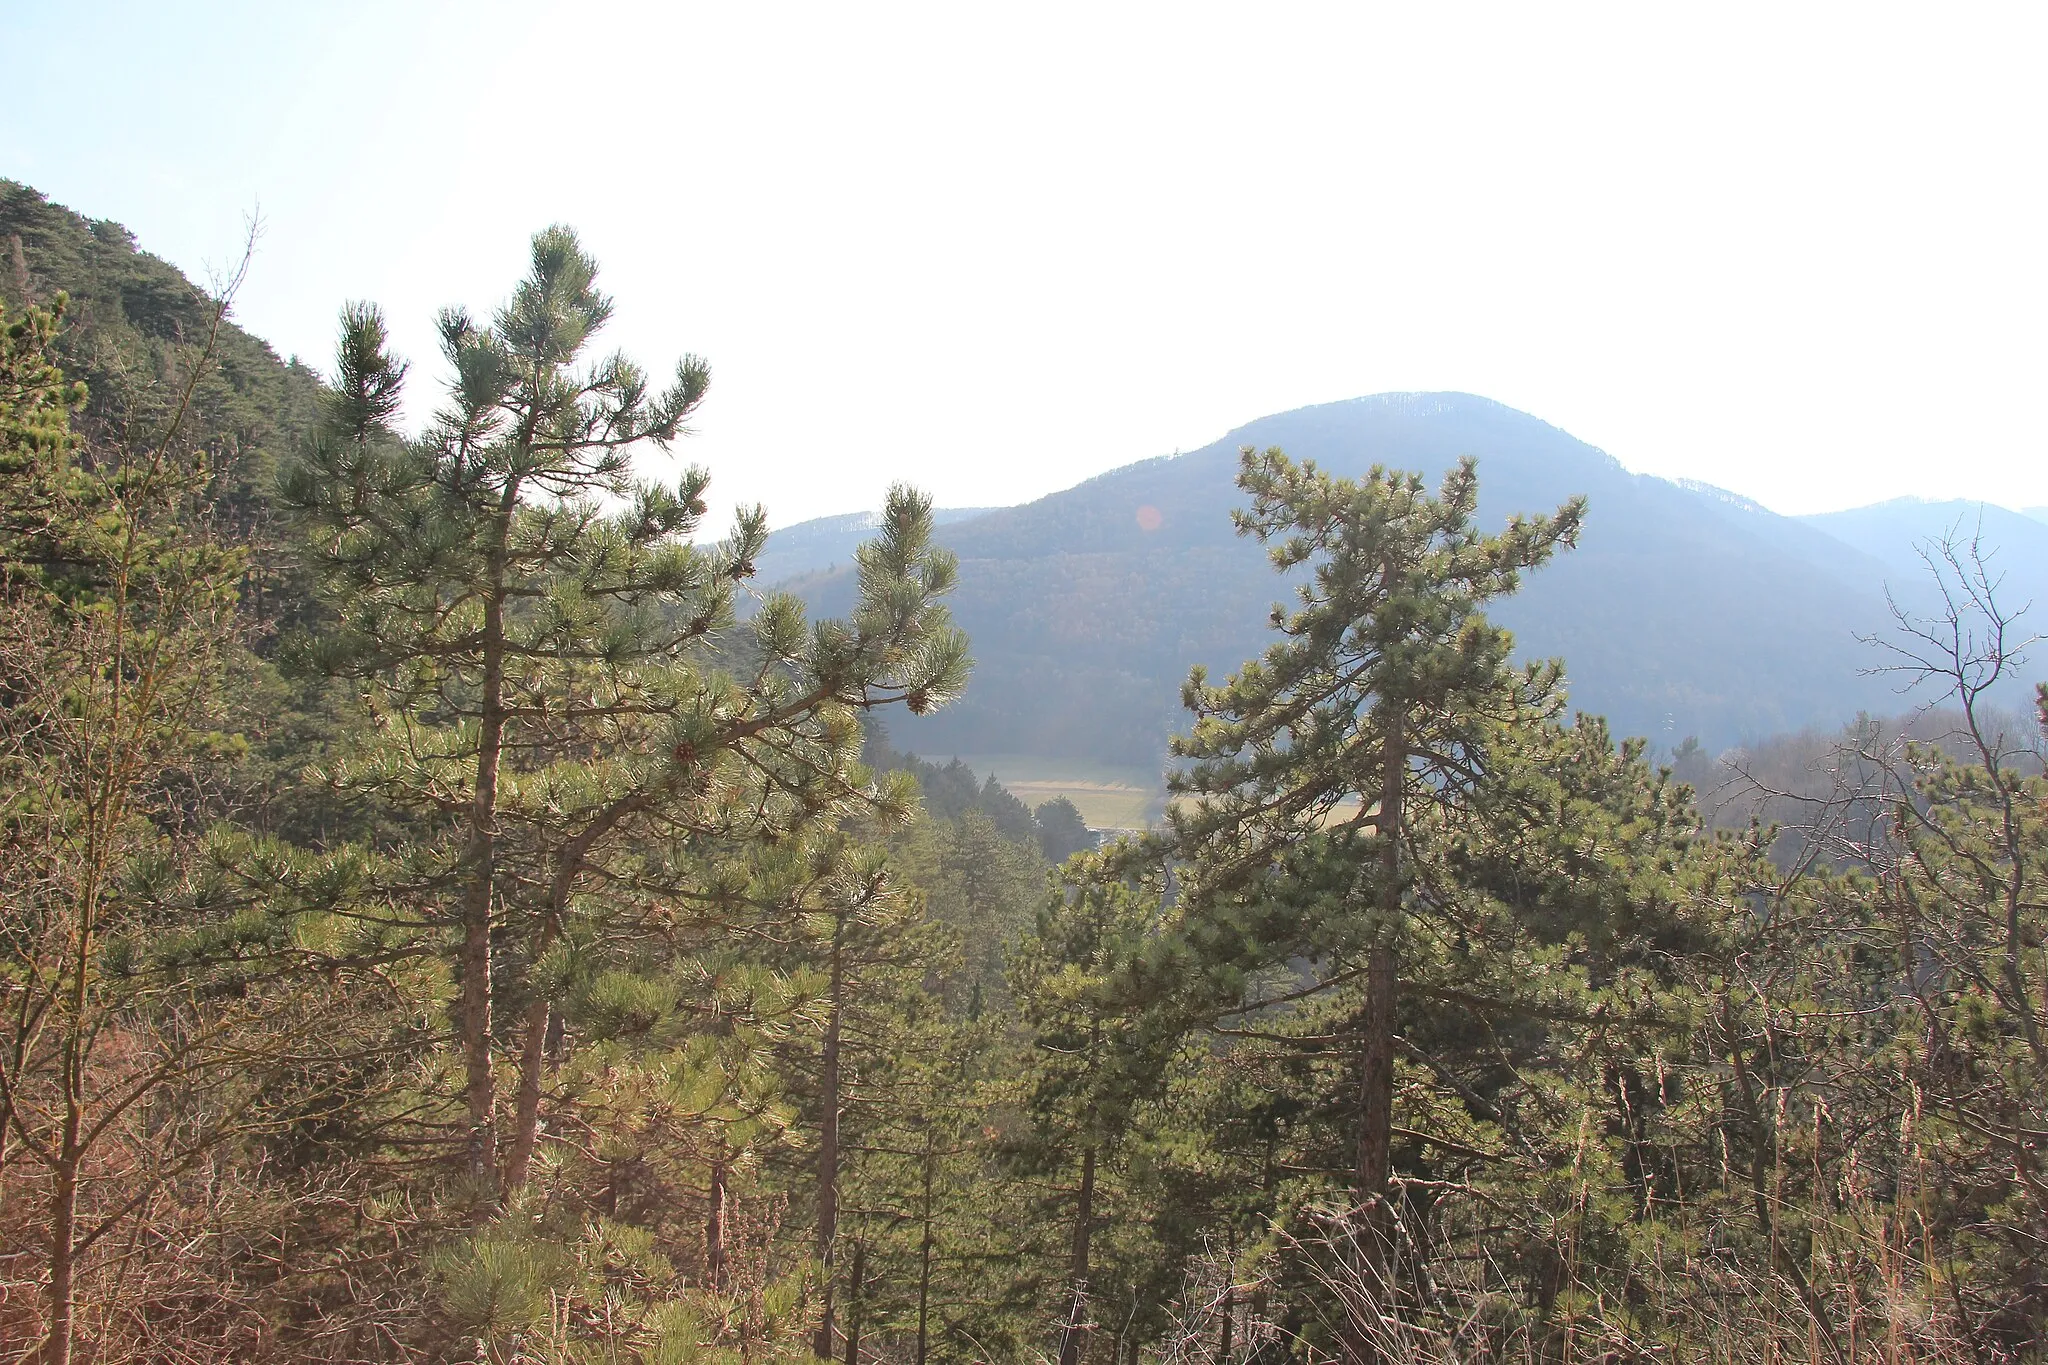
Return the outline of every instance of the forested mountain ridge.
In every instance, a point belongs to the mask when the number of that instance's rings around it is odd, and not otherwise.
[[[188,351],[202,345],[214,317],[209,296],[169,263],[139,248],[132,233],[112,220],[88,220],[28,186],[0,177],[0,297],[16,308],[28,301],[47,303],[61,289],[71,300],[56,344],[67,373],[87,383],[90,399],[81,420],[86,426],[131,418],[135,408],[170,403]],[[320,378],[302,362],[282,360],[267,343],[223,319],[211,362],[201,370],[191,417],[225,461],[223,492],[238,509],[251,513],[268,502],[278,463],[306,436],[313,423]]]
[[[1901,501],[1851,512],[1787,519],[1711,486],[1630,474],[1610,456],[1535,418],[1470,395],[1381,395],[1260,418],[1196,452],[1131,464],[1020,508],[938,510],[941,540],[962,556],[962,589],[954,605],[986,665],[954,711],[906,724],[900,739],[923,752],[1073,754],[1152,766],[1180,717],[1179,685],[1194,662],[1223,668],[1257,648],[1264,608],[1283,593],[1258,552],[1230,533],[1231,475],[1238,446],[1275,444],[1345,473],[1378,461],[1435,474],[1465,452],[1481,457],[1484,515],[1587,493],[1591,508],[1581,549],[1542,570],[1500,613],[1527,657],[1565,657],[1573,702],[1665,747],[1695,735],[1710,749],[1899,705],[1883,682],[1860,675],[1873,659],[1853,638],[1885,626],[1884,588],[1913,595],[1921,581],[1911,542],[1968,520],[1977,504]],[[95,396],[82,421],[109,420],[113,395],[163,387],[208,314],[206,295],[112,221],[90,222],[16,182],[0,181],[0,294],[16,302],[66,290],[73,299],[60,353]],[[230,457],[218,475],[236,515],[264,519],[276,463],[310,428],[318,376],[227,321],[197,401],[198,422]],[[871,513],[817,519],[775,531],[756,566],[762,584],[789,582],[819,606],[835,610],[846,590],[836,577],[874,525]],[[1989,508],[1985,527],[2017,603],[2048,595],[2048,532],[2026,518]]]
[[[959,707],[906,728],[901,738],[927,752],[1097,755],[1128,763],[1156,762],[1180,716],[1179,686],[1192,664],[1224,668],[1260,649],[1266,606],[1286,595],[1257,548],[1234,537],[1228,520],[1238,448],[1275,446],[1348,476],[1379,462],[1435,478],[1463,454],[1479,459],[1482,524],[1583,494],[1590,504],[1579,547],[1539,570],[1496,612],[1526,658],[1563,657],[1572,703],[1665,747],[1695,735],[1711,749],[1900,704],[1884,681],[1863,673],[1875,660],[1857,638],[1887,625],[1884,584],[1902,581],[1895,561],[1714,487],[1630,473],[1609,455],[1536,418],[1480,397],[1447,394],[1383,394],[1261,418],[1192,453],[1138,462],[1021,507],[1000,510],[944,527],[940,538],[960,555],[962,584],[954,605],[984,667]],[[840,602],[845,585],[815,561],[795,587],[822,608]]]
[[[871,513],[849,513],[809,520],[774,532],[764,552],[756,561],[757,574],[764,583],[778,583],[835,565],[850,563],[857,548],[872,537],[877,527],[877,517]],[[984,515],[994,509],[982,508],[938,509],[933,514],[936,524],[945,525]]]
[[[1164,826],[1096,847],[1071,804],[1027,808],[995,781],[898,752],[880,721],[954,706],[969,676],[955,568],[926,497],[897,485],[863,549],[849,612],[829,620],[756,583],[765,517],[707,528],[707,475],[666,458],[711,389],[708,362],[685,354],[667,384],[596,342],[612,304],[572,229],[536,232],[528,269],[489,316],[441,315],[442,360],[458,378],[418,432],[397,428],[407,370],[375,305],[348,303],[307,432],[228,367],[225,296],[152,335],[107,291],[89,328],[22,255],[0,347],[0,1356],[47,1365],[188,1361],[666,1365],[1391,1365],[1676,1360],[1952,1365],[2036,1359],[2048,1338],[2047,1197],[2030,1154],[2048,1123],[2041,872],[2048,845],[2037,728],[1985,709],[1974,681],[2008,662],[1977,603],[1923,639],[1922,669],[1955,709],[1912,732],[1860,723],[1819,756],[1789,870],[1762,825],[1712,833],[1684,780],[1594,716],[1560,713],[1561,666],[1521,668],[1489,614],[1583,546],[1586,504],[1510,478],[1480,506],[1477,464],[1345,478],[1270,449],[1235,462],[1236,523],[1300,571],[1293,609],[1229,624],[1268,650],[1189,687]],[[981,519],[981,562],[1032,568],[1031,542],[1071,529],[1075,581],[1162,545],[1235,574],[1244,547],[1153,467],[1107,476],[1108,498]],[[1476,441],[1614,491],[1614,470],[1562,434],[1474,399],[1379,400],[1377,448],[1353,419],[1269,438],[1432,459]],[[1695,539],[1828,583],[1826,542],[1714,490],[1672,489],[1708,505]],[[1056,598],[1034,630],[1087,633]]]
[[[2048,525],[2034,516],[1988,503],[1961,499],[1939,500],[1906,497],[1846,510],[1803,516],[1797,519],[1882,563],[1885,584],[1892,592],[1914,595],[1924,592],[1928,570],[1917,547],[1952,536],[1958,543],[1979,542],[1994,574],[2003,580],[2009,605],[2017,609],[2031,602],[2048,605]]]

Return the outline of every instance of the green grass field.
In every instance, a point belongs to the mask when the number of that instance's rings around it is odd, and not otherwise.
[[[1091,760],[1002,754],[994,755],[960,755],[962,761],[983,777],[992,774],[1005,787],[1030,807],[1063,796],[1073,802],[1088,825],[1098,828],[1144,828],[1157,817],[1165,788],[1160,774],[1140,768],[1104,764]]]

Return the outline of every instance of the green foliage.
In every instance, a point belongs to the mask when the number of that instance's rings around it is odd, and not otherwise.
[[[229,301],[220,298],[179,399],[167,413],[122,408],[125,425],[72,435],[67,418],[86,396],[55,363],[66,296],[47,312],[32,307],[0,336],[0,384],[7,415],[0,439],[0,815],[0,1001],[0,1179],[42,1197],[4,1201],[6,1242],[39,1249],[21,1300],[38,1303],[42,1358],[61,1363],[74,1348],[80,1311],[123,1282],[95,1249],[123,1244],[140,1261],[182,1235],[177,1222],[142,1217],[160,1205],[182,1212],[190,1172],[267,1139],[288,1121],[262,1101],[292,1064],[324,1062],[341,1000],[333,982],[284,983],[296,947],[263,909],[237,897],[216,856],[233,838],[222,824],[216,776],[248,752],[227,694],[252,671],[241,592],[250,556],[215,525],[214,448],[190,415]]]
[[[891,751],[877,713],[941,707],[964,686],[966,647],[942,603],[956,576],[925,498],[897,489],[837,620],[748,586],[766,518],[747,508],[723,542],[702,540],[706,475],[639,479],[707,397],[708,369],[687,358],[666,386],[592,346],[612,307],[566,229],[534,238],[528,275],[489,319],[443,315],[446,402],[418,434],[396,429],[408,373],[373,306],[345,308],[331,382],[279,365],[125,237],[0,184],[0,216],[23,244],[0,340],[0,1237],[0,1339],[75,1358],[738,1362],[841,1356],[870,1361],[1690,1360],[2023,1361],[2048,1341],[2044,1182],[2048,782],[2036,735],[1987,705],[2018,661],[1993,574],[1958,545],[1934,548],[1948,610],[1904,628],[1895,656],[1947,709],[1753,755],[1756,773],[1816,768],[1770,809],[1814,811],[1802,829],[1703,821],[1690,796],[1705,755],[1681,746],[1668,772],[1594,716],[1565,721],[1557,667],[1520,668],[1490,613],[1576,532],[1580,507],[1480,532],[1475,470],[1344,479],[1271,451],[1244,455],[1240,520],[1298,591],[1269,648],[1218,685],[1196,673],[1167,830],[1097,851],[1071,804],[1027,808],[992,778]],[[280,559],[261,469],[293,431],[305,439],[277,476],[300,564]]]
[[[210,451],[210,490],[223,516],[266,541],[268,492],[275,470],[311,426],[319,378],[302,363],[280,361],[268,346],[224,319],[216,324],[213,300],[166,262],[137,249],[133,237],[116,222],[83,220],[22,184],[0,179],[0,246],[11,258],[0,262],[0,291],[16,309],[66,293],[66,324],[54,339],[52,358],[90,393],[79,424],[85,434],[117,444],[134,443],[176,411],[195,441]],[[193,359],[214,333],[204,364]]]
[[[0,308],[0,445],[5,463],[0,469],[20,489],[22,480],[44,477],[46,464],[73,445],[69,415],[85,404],[87,392],[82,381],[67,381],[51,354],[70,297],[60,290],[47,310],[29,305],[18,318],[10,319]],[[10,500],[10,519],[20,517],[22,493],[17,491]]]
[[[1271,449],[1260,456],[1246,450],[1240,480],[1253,504],[1237,516],[1240,531],[1270,544],[1273,566],[1283,572],[1312,563],[1311,579],[1298,587],[1301,608],[1272,622],[1283,638],[1217,688],[1198,667],[1183,692],[1195,725],[1172,749],[1195,765],[1173,776],[1171,791],[1199,799],[1170,806],[1177,840],[1189,850],[1244,830],[1252,840],[1234,857],[1245,868],[1262,867],[1281,844],[1307,837],[1328,844],[1374,822],[1384,787],[1378,759],[1388,745],[1423,765],[1400,780],[1419,795],[1468,786],[1479,776],[1488,729],[1543,713],[1561,678],[1556,665],[1509,669],[1510,638],[1479,614],[1487,600],[1514,592],[1521,574],[1574,537],[1583,507],[1569,504],[1555,518],[1513,519],[1500,535],[1482,536],[1473,524],[1478,485],[1473,461],[1461,463],[1432,498],[1416,476],[1373,470],[1362,482],[1334,478]],[[1205,879],[1229,878],[1233,862],[1214,858],[1202,865]]]
[[[1378,463],[1419,471],[1432,488],[1467,455],[1477,457],[1484,480],[1479,525],[1497,530],[1510,512],[1554,507],[1574,494],[1591,498],[1580,546],[1488,613],[1515,633],[1525,660],[1557,656],[1569,662],[1575,704],[1609,717],[1616,731],[1671,745],[1694,733],[1710,750],[1898,704],[1884,681],[1861,674],[1870,661],[1851,633],[1885,631],[1890,619],[1872,559],[1815,528],[1716,491],[1632,473],[1609,455],[1536,417],[1468,393],[1382,393],[1265,416],[1188,453],[1129,464],[1025,505],[984,512],[940,532],[962,561],[962,584],[952,606],[984,666],[973,692],[932,722],[905,728],[899,742],[925,753],[1011,753],[1135,766],[1154,773],[1181,718],[1176,698],[1191,666],[1204,663],[1217,676],[1267,647],[1267,609],[1277,593],[1262,554],[1231,539],[1239,448],[1276,446],[1354,480]],[[2008,596],[2042,598],[2040,559],[2018,560],[2024,524],[2016,518],[2005,541]],[[793,583],[818,610],[835,610],[849,584],[842,571]],[[1922,573],[1898,524],[1887,550],[1908,562],[1882,576],[1911,599]],[[818,522],[775,535],[763,564],[791,563]],[[1924,507],[1915,515],[1950,524],[1967,509]]]
[[[1096,839],[1086,827],[1080,812],[1070,799],[1062,796],[1040,804],[1034,813],[1041,850],[1051,864],[1060,865],[1075,854],[1092,850],[1096,845]]]

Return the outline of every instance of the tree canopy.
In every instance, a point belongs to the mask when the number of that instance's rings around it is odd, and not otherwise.
[[[1165,819],[1104,847],[1068,801],[1029,806],[991,777],[893,749],[883,717],[950,707],[974,686],[928,497],[894,487],[833,617],[755,581],[768,513],[744,507],[721,537],[705,525],[710,475],[665,463],[713,392],[707,363],[685,356],[661,379],[597,345],[613,306],[573,231],[544,229],[500,308],[440,315],[438,358],[397,357],[375,305],[345,306],[330,374],[280,364],[231,325],[232,279],[208,297],[97,224],[6,189],[14,253],[0,343],[0,1345],[32,1361],[967,1362],[1650,1360],[2021,1361],[2048,1341],[2044,864],[2048,794],[2038,723],[1994,709],[2025,648],[1997,578],[1968,543],[1930,545],[1932,616],[1903,611],[1877,660],[1942,704],[1907,723],[1863,717],[1835,737],[1754,749],[1741,771],[1759,816],[1701,815],[1696,746],[1665,768],[1595,715],[1568,715],[1562,664],[1517,665],[1495,611],[1577,540],[1584,505],[1479,524],[1480,466],[1342,477],[1273,448],[1242,453],[1237,532],[1262,543],[1293,601],[1268,615],[1269,646],[1221,680],[1189,678]],[[440,387],[416,430],[402,399],[424,381]]]

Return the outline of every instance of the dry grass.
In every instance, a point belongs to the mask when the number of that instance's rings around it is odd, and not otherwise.
[[[1001,785],[1031,807],[1064,796],[1080,810],[1086,823],[1095,828],[1146,828],[1158,816],[1165,791],[1161,775],[1140,767],[1106,764],[1083,758],[1054,758],[1032,755],[961,755],[962,761],[979,774],[993,774]]]
[[[1718,1257],[1647,1269],[1627,1291],[1570,1273],[1550,1309],[1540,1312],[1517,1286],[1518,1274],[1479,1244],[1398,1285],[1370,1274],[1346,1210],[1313,1210],[1301,1236],[1281,1230],[1276,1249],[1246,1260],[1209,1243],[1190,1260],[1164,1336],[1139,1353],[1147,1365],[1261,1365],[1284,1359],[1303,1365],[1339,1365],[1366,1359],[1378,1365],[1761,1365],[2021,1365],[2046,1359],[2036,1343],[2016,1350],[1982,1333],[1973,1339],[1944,1304],[1940,1274],[1901,1248],[1897,1232],[1842,1213],[1812,1220],[1821,1231],[1800,1283],[1768,1268]],[[1285,1258],[1318,1286],[1296,1331],[1252,1311]],[[1104,1333],[1090,1344],[1090,1362],[1125,1359],[1124,1349]]]

